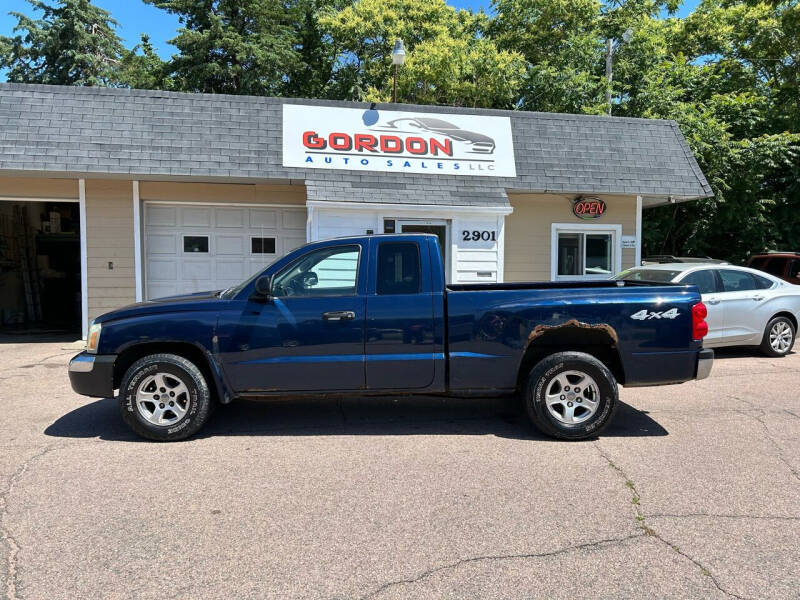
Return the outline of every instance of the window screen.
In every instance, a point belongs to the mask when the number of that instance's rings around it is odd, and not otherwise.
[[[276,248],[276,239],[273,237],[251,237],[251,254],[275,254]]]
[[[183,251],[187,253],[208,253],[209,249],[209,236],[184,236],[183,241]]]
[[[378,259],[377,282],[376,290],[378,295],[401,294],[409,294],[418,293],[420,289],[421,269],[418,245],[414,243],[399,243],[387,242],[380,245],[378,251]]]

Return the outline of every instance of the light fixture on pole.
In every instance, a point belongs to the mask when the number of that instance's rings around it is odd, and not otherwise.
[[[613,56],[615,51],[621,44],[630,42],[633,37],[634,31],[630,26],[622,35],[622,39],[616,41],[610,38],[606,40],[606,90],[605,97],[607,109],[607,115],[611,117],[611,97],[613,74]]]
[[[406,57],[405,48],[402,39],[396,39],[392,53],[392,60],[394,67],[393,103],[397,103],[397,87],[398,67],[404,64]]]

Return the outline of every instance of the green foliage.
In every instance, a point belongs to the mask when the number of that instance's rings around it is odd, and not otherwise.
[[[0,68],[8,68],[8,81],[63,85],[112,85],[117,83],[117,68],[123,52],[121,41],[114,30],[117,25],[108,12],[92,4],[87,0],[59,0],[53,4],[40,0],[28,0],[34,10],[41,12],[41,18],[35,19],[18,12],[10,13],[19,21],[13,31],[14,37],[0,36]]]
[[[119,80],[123,85],[137,89],[151,89],[170,90],[174,89],[175,80],[171,78],[169,71],[169,65],[159,57],[148,36],[144,34],[140,37],[142,42],[130,50],[124,51],[122,60],[119,69]]]

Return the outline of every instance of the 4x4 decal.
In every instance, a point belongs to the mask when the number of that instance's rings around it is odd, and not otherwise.
[[[659,312],[655,311],[642,310],[635,313],[631,316],[632,319],[639,320],[664,319],[675,319],[680,314],[677,308],[673,308],[666,311]]]

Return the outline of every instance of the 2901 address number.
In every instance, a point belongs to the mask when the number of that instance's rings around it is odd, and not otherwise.
[[[496,241],[496,231],[482,230],[462,230],[462,241]]]

